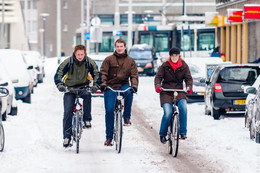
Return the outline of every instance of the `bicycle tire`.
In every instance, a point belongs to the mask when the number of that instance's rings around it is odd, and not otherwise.
[[[122,144],[123,128],[122,119],[122,113],[120,110],[119,114],[119,118],[118,116],[119,120],[117,121],[118,123],[118,153],[120,153],[121,152]]]
[[[168,137],[168,150],[169,154],[172,154],[172,124],[173,118],[171,118],[170,122],[170,126],[169,126],[167,135]]]
[[[79,153],[79,147],[80,133],[80,126],[79,115],[79,111],[77,111],[76,114],[76,131],[75,129],[76,133],[76,153]]]
[[[0,123],[0,151],[1,153],[4,149],[5,139],[4,129],[2,123]]]
[[[118,137],[119,139],[118,134],[118,116],[119,112],[118,114],[119,111],[115,111],[115,113],[114,117],[115,115],[114,120],[114,135],[115,149],[118,150]]]
[[[170,153],[174,156],[172,157],[177,157],[179,144],[180,127],[179,124],[179,115],[177,112],[173,117],[172,126],[171,124],[172,128],[172,131],[171,129],[172,135],[171,133],[172,137],[171,135],[172,143],[172,153]]]

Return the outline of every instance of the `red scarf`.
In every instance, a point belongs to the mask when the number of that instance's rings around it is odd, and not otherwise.
[[[176,69],[182,66],[182,61],[179,59],[177,63],[174,63],[170,60],[168,61],[174,71],[176,71]]]

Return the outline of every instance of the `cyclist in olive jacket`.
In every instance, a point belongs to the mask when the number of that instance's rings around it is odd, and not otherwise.
[[[88,86],[91,80],[89,74],[90,73],[93,79],[93,87],[91,87],[91,92],[95,92],[98,88],[97,81],[99,76],[98,73],[98,69],[96,63],[90,58],[86,56],[86,47],[83,45],[77,45],[74,49],[73,55],[62,62],[59,66],[54,77],[54,81],[57,87],[60,92],[66,92],[66,87],[81,88]],[[69,147],[72,133],[72,114],[74,106],[76,95],[70,92],[64,94],[63,102],[64,100],[64,107],[63,130],[63,138],[64,140],[63,147]],[[80,93],[80,97],[83,98],[83,114],[84,128],[91,128],[91,123],[90,123],[92,119],[91,114],[91,94],[85,90]]]

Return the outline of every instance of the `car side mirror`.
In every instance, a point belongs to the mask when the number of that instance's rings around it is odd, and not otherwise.
[[[0,86],[8,86],[8,82],[4,82],[6,83],[1,83]]]
[[[257,91],[255,87],[250,87],[246,88],[246,93],[250,94],[254,94],[255,95]]]
[[[4,97],[8,95],[9,94],[9,90],[6,88],[2,88],[1,86],[0,91],[0,97]]]

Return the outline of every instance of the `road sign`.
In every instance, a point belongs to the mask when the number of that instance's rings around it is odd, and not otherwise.
[[[113,36],[122,36],[122,31],[118,30],[114,30],[113,32]]]
[[[92,17],[91,23],[92,25],[97,27],[100,26],[101,22],[100,18],[98,17],[94,17],[93,19]]]
[[[90,40],[90,32],[86,32],[84,35],[86,40]]]

